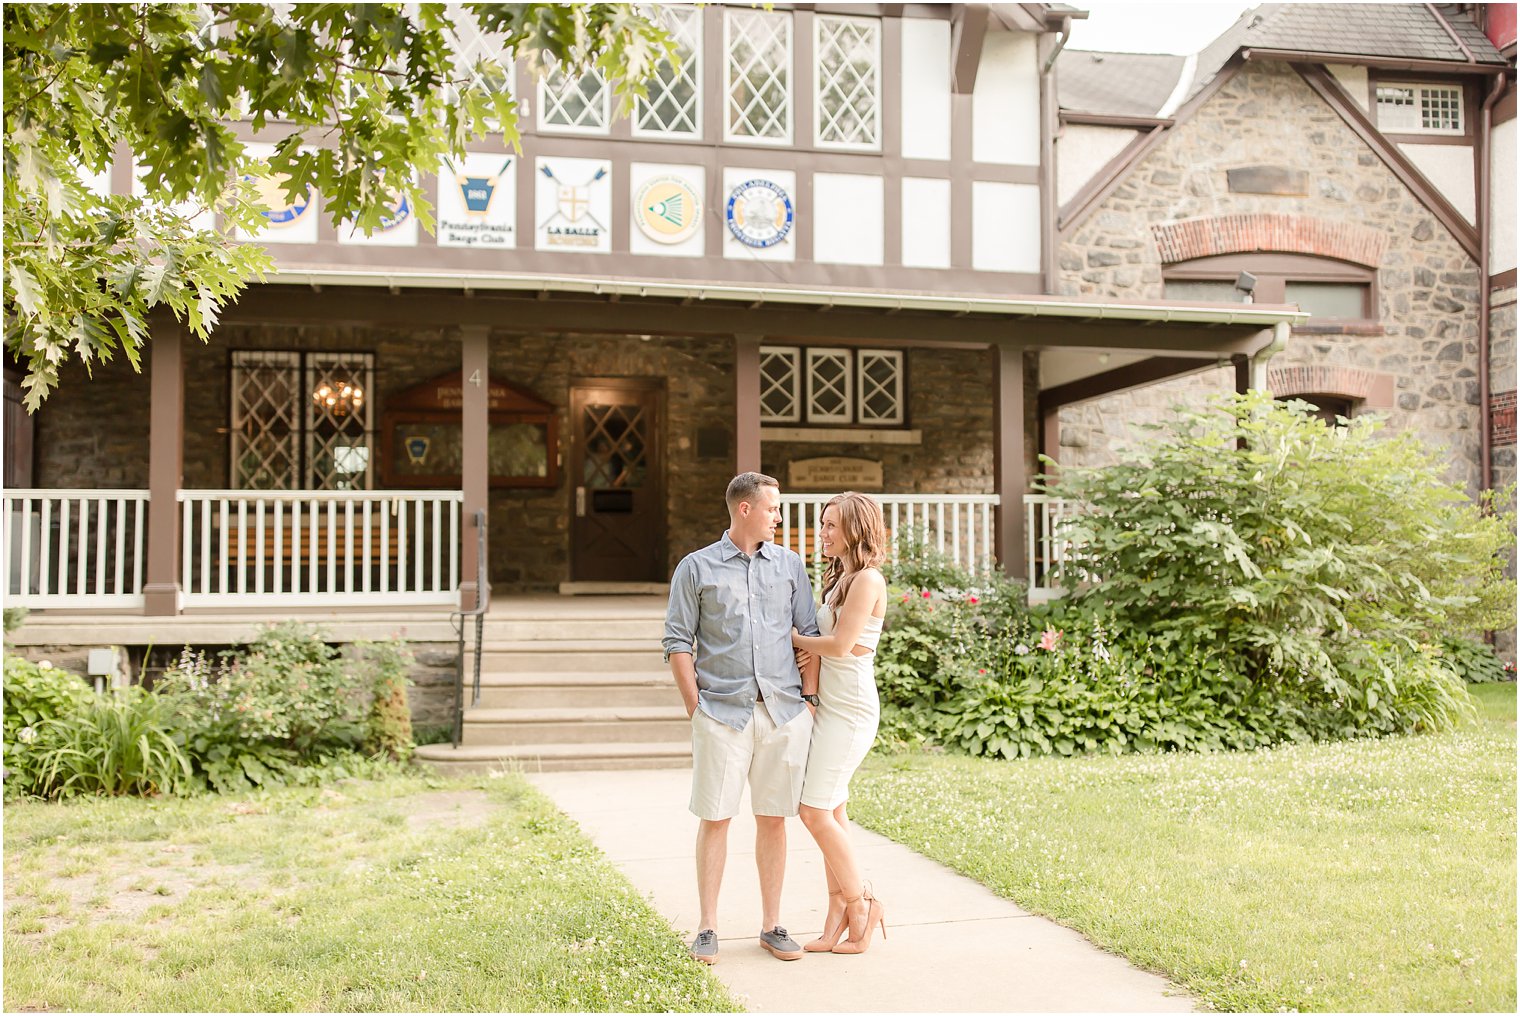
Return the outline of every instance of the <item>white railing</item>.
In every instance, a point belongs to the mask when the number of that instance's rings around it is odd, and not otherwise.
[[[1000,502],[997,494],[940,495],[932,494],[870,494],[882,507],[885,524],[894,547],[911,539],[942,554],[961,567],[980,575],[995,565],[994,548],[993,510]],[[816,536],[825,506],[833,495],[787,494],[782,495],[782,521],[776,541],[802,555],[811,564],[821,566],[824,562]]]
[[[212,490],[181,490],[182,602],[184,606],[320,605],[324,606],[450,604],[458,601],[461,491],[373,491],[351,492]]]
[[[11,489],[3,492],[6,605],[40,608],[61,606],[130,608],[142,605],[147,492],[140,490],[95,489],[88,490]]]
[[[1025,510],[1026,555],[1030,600],[1034,602],[1058,598],[1064,591],[1053,583],[1053,574],[1065,563],[1071,544],[1062,532],[1064,525],[1079,511],[1077,502],[1048,495],[1024,495]]]

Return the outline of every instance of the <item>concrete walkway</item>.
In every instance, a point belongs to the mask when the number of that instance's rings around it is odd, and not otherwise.
[[[753,856],[754,828],[746,799],[730,830],[729,857],[720,905],[720,962],[712,969],[746,1007],[755,1012],[1008,1011],[1189,1012],[1195,1002],[1162,979],[1094,946],[1078,933],[1029,914],[979,884],[882,837],[859,828],[852,830],[863,868],[887,910],[887,939],[877,934],[863,956],[808,955],[798,962],[782,963],[760,949],[758,883]],[[687,810],[690,770],[542,773],[528,777],[580,826],[686,940],[695,935],[698,912],[693,853],[697,820]],[[822,926],[826,899],[821,856],[800,821],[790,820],[782,922],[800,943],[816,938]]]

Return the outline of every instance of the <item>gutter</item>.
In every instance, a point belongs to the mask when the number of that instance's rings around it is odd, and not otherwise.
[[[1071,16],[1066,16],[1061,20],[1059,40],[1047,58],[1042,69],[1042,75],[1048,75],[1052,69],[1059,55],[1070,40],[1073,20]]]
[[[1268,60],[1295,63],[1330,64],[1346,64],[1412,71],[1430,71],[1451,74],[1487,74],[1506,69],[1506,64],[1477,62],[1465,63],[1456,61],[1419,58],[1392,58],[1342,53],[1246,47],[1239,51],[1245,60]]]
[[[1478,245],[1480,282],[1479,297],[1479,377],[1481,490],[1492,490],[1492,426],[1490,360],[1491,287],[1490,283],[1491,261],[1490,252],[1492,223],[1491,176],[1491,145],[1492,111],[1506,88],[1506,76],[1502,73],[1494,76],[1494,83],[1481,108],[1478,136],[1476,140],[1478,184],[1477,203],[1479,240]]]
[[[1007,298],[768,287],[501,273],[494,274],[275,268],[269,282],[326,286],[362,286],[393,289],[403,287],[484,291],[561,292],[755,304],[809,305],[890,310],[921,310],[959,315],[988,314],[1012,317],[1070,318],[1091,321],[1128,321],[1158,324],[1255,325],[1263,328],[1306,321],[1309,315],[1295,307],[1252,304],[1098,303],[1046,297]]]

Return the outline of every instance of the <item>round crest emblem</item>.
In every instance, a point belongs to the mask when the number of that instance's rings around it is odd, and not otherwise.
[[[381,233],[388,232],[405,223],[412,213],[410,202],[408,197],[402,194],[392,206],[388,214],[381,217],[380,224],[374,232]]]
[[[736,239],[748,246],[756,248],[768,248],[781,242],[789,233],[793,223],[793,207],[789,197],[783,189],[769,180],[757,179],[744,182],[733,189],[727,201],[726,218],[729,229]]]
[[[301,221],[314,206],[314,192],[309,188],[294,201],[287,199],[282,180],[267,176],[244,178],[254,182],[260,202],[267,206],[268,210],[262,213],[270,227],[287,228]]]
[[[651,240],[664,244],[676,244],[688,239],[695,234],[701,223],[701,201],[694,189],[683,179],[673,176],[660,176],[647,181],[639,190],[634,199],[634,219],[641,232]]]

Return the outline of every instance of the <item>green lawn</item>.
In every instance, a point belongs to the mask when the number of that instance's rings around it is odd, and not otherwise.
[[[1475,686],[1484,718],[1476,728],[1452,734],[1292,746],[1248,753],[1184,754],[998,762],[933,754],[873,757],[855,783],[850,810],[862,824],[956,868],[1024,907],[1080,930],[1095,942],[1173,979],[1212,1007],[1225,1010],[1516,1011],[1516,787],[1515,684]]]
[[[738,1010],[734,1001],[706,969],[691,963],[675,933],[567,820],[517,776],[454,783],[399,777],[233,797],[8,804],[5,808],[5,1010],[40,1008],[104,1011],[310,1010],[315,1011],[587,1011]]]

